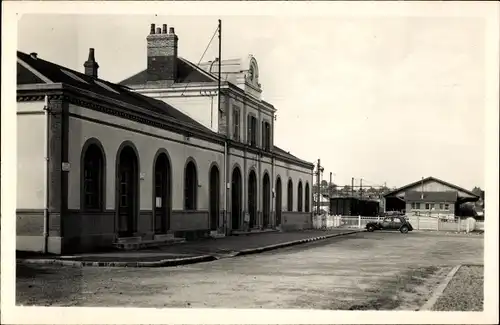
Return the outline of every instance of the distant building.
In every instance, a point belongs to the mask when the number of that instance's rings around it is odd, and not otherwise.
[[[446,215],[453,216],[457,215],[460,205],[469,202],[475,202],[480,198],[472,192],[458,186],[433,177],[429,177],[404,186],[385,194],[383,198],[385,211],[404,211],[408,215]]]

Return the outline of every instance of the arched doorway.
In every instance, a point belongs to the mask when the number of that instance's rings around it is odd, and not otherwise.
[[[305,212],[310,212],[310,192],[309,185],[310,184],[306,183],[305,192]]]
[[[196,210],[197,206],[197,193],[198,187],[197,174],[196,167],[193,161],[189,161],[185,167],[184,184],[184,206],[185,210]]]
[[[239,168],[234,168],[232,175],[231,188],[231,200],[232,204],[231,209],[231,229],[236,230],[240,228],[240,223],[242,204],[241,205],[242,199],[242,180],[241,173]]]
[[[303,204],[303,199],[302,195],[303,190],[302,183],[303,182],[299,181],[297,193],[297,210],[298,212],[302,212]]]
[[[119,237],[127,237],[132,236],[135,231],[136,217],[138,206],[138,158],[133,148],[127,145],[121,151],[119,155],[117,173],[117,193],[118,207],[117,211],[118,217],[118,233]]]
[[[276,198],[275,202],[276,206],[275,208],[276,212],[276,226],[282,225],[281,224],[282,204],[282,185],[280,177],[278,177],[276,181],[276,190],[275,188]]]
[[[154,228],[155,234],[165,234],[169,229],[170,224],[171,202],[171,175],[170,164],[167,155],[164,153],[160,153],[157,157],[155,163],[154,204]]]
[[[257,212],[257,178],[255,172],[252,170],[249,175],[248,186],[248,203],[250,219],[249,222],[249,228],[253,228],[256,224]]]
[[[269,226],[271,202],[270,201],[270,181],[269,177],[267,173],[265,173],[263,179],[263,227],[266,228]]]
[[[210,206],[210,230],[217,230],[218,223],[219,209],[220,184],[219,181],[219,169],[214,165],[210,170],[209,190],[210,194],[209,202]]]
[[[291,212],[292,210],[293,212],[293,183],[291,179],[288,181],[287,196],[287,210]]]

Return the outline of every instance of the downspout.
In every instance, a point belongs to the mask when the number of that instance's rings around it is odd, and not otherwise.
[[[227,234],[227,213],[228,209],[227,202],[228,202],[227,197],[227,185],[228,187],[227,181],[227,177],[228,173],[227,166],[227,137],[224,141],[224,178],[223,176],[224,182],[224,210],[225,208],[223,215],[223,231],[226,236]]]
[[[44,198],[43,221],[43,252],[45,255],[48,251],[48,227],[49,213],[48,209],[49,203],[49,183],[48,179],[49,159],[49,108],[48,97],[49,96],[45,95],[44,112],[44,118],[45,116],[44,125],[44,170]]]

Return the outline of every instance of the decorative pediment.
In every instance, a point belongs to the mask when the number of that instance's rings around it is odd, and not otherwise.
[[[255,87],[258,89],[261,89],[261,86],[259,82],[259,71],[257,62],[255,58],[251,55],[249,55],[248,62],[247,60],[245,69],[246,68],[247,72],[245,75],[246,82]]]

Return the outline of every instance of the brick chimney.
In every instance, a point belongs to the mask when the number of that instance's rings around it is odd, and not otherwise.
[[[85,73],[87,75],[96,78],[98,78],[98,70],[99,66],[97,62],[95,60],[95,52],[94,48],[90,48],[89,51],[89,55],[88,60],[84,63]]]
[[[168,81],[174,83],[177,77],[177,66],[178,38],[175,34],[173,26],[172,28],[171,26],[167,34],[167,25],[163,24],[162,28],[157,28],[155,31],[155,24],[151,24],[150,34],[147,37],[147,69],[148,81]]]

